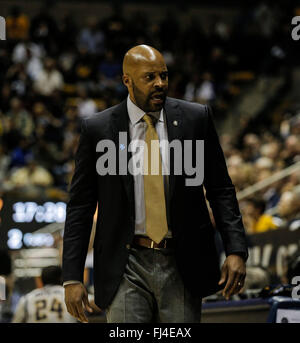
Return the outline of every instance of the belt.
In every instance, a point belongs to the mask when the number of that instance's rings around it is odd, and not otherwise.
[[[148,237],[140,236],[134,236],[133,243],[134,244],[148,248],[158,249],[162,249],[171,248],[174,246],[174,242],[172,238],[168,238],[164,239],[159,243],[158,244],[149,238]]]

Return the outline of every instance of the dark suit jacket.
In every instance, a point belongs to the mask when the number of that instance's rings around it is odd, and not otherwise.
[[[63,280],[83,280],[83,273],[95,209],[98,202],[98,215],[94,245],[94,269],[95,303],[103,310],[109,305],[118,289],[124,272],[135,229],[134,185],[132,175],[98,175],[96,171],[96,160],[104,153],[96,152],[96,145],[100,140],[109,139],[115,141],[118,161],[119,145],[119,132],[127,132],[129,141],[129,132],[127,106],[126,100],[121,103],[83,121],[80,140],[75,160],[75,172],[71,184],[64,235],[63,262]],[[167,98],[165,106],[169,142],[175,139],[184,140],[204,140],[204,181],[202,186],[185,186],[185,178],[190,177],[183,172],[183,175],[174,175],[173,168],[174,158],[170,157],[170,174],[169,178],[170,200],[170,226],[175,244],[175,255],[179,271],[186,286],[193,294],[204,297],[214,293],[221,288],[217,285],[220,275],[219,263],[214,240],[214,231],[204,197],[203,184],[206,190],[206,196],[213,211],[217,228],[221,234],[226,254],[239,253],[248,256],[242,219],[236,198],[235,189],[228,174],[225,161],[209,107],[172,98]],[[128,152],[128,160],[132,156]],[[173,124],[177,120],[177,126]]]

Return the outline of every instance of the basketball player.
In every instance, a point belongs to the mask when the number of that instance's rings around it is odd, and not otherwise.
[[[68,313],[66,307],[64,300],[64,289],[61,285],[62,277],[61,267],[57,266],[50,266],[43,269],[41,277],[43,285],[43,288],[37,288],[21,298],[19,302],[12,321],[14,323],[74,323],[78,321]]]

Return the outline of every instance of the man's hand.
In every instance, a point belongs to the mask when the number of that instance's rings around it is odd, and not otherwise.
[[[220,285],[227,281],[222,293],[224,297],[228,300],[230,296],[237,293],[242,289],[246,275],[246,267],[245,262],[242,257],[238,255],[232,254],[227,257],[222,267],[220,280],[218,284]]]
[[[84,312],[84,309],[91,313],[93,312],[93,310],[89,303],[87,290],[86,289],[82,283],[78,283],[74,284],[70,284],[66,286],[65,287],[65,301],[68,312],[73,316],[80,321],[84,323],[88,323],[88,320]]]

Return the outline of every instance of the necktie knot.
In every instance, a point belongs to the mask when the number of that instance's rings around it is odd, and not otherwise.
[[[157,119],[152,116],[148,114],[145,114],[143,117],[143,119],[146,123],[149,129],[149,127],[154,127],[155,123],[155,119]]]

